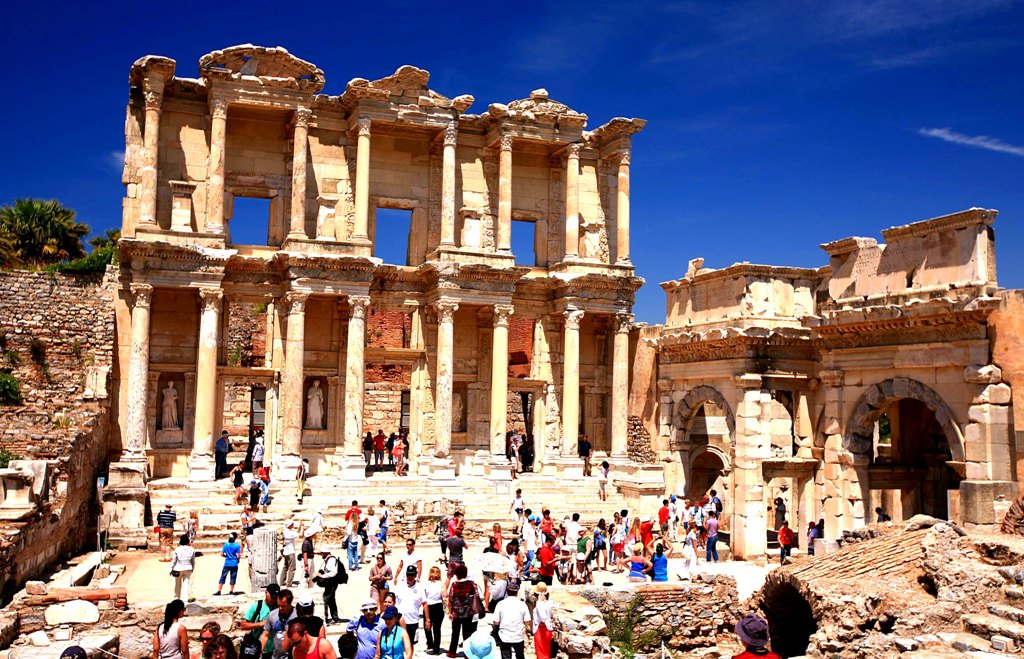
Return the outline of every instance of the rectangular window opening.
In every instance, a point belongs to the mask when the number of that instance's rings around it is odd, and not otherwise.
[[[403,430],[408,431],[410,423],[411,396],[410,391],[406,390],[401,392],[400,428]]]
[[[385,264],[396,265],[409,265],[409,241],[412,225],[412,209],[376,208],[373,246],[374,256],[382,259]]]
[[[533,221],[513,220],[511,230],[511,248],[514,255],[516,265],[537,266],[536,251],[536,225]]]
[[[245,197],[235,195],[233,201],[233,212],[228,224],[230,243],[238,245],[252,245],[265,246],[269,245],[269,231],[271,216],[271,198]]]

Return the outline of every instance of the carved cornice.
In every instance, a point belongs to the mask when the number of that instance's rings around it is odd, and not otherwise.
[[[842,387],[844,383],[845,375],[842,370],[826,370],[819,372],[819,378],[827,387],[836,388]]]
[[[438,323],[452,323],[455,312],[458,310],[459,306],[458,302],[451,300],[438,300],[433,306],[437,314]]]
[[[493,305],[493,317],[494,327],[508,327],[510,317],[514,314],[514,309],[513,305],[501,304]]]
[[[443,137],[443,144],[447,147],[452,147],[456,146],[458,134],[458,127],[456,122],[453,121],[448,123],[444,130]]]
[[[218,288],[199,288],[199,294],[203,311],[220,311],[224,293],[222,289]]]
[[[295,291],[287,292],[284,297],[288,315],[304,314],[306,303],[309,297],[307,293]]]
[[[149,309],[151,305],[153,290],[153,285],[138,283],[134,283],[130,285],[130,291],[133,297],[133,305],[138,308]]]
[[[567,330],[578,331],[585,312],[581,309],[570,308],[565,310],[563,313],[565,320],[565,327]]]
[[[367,310],[370,304],[370,296],[348,296],[347,301],[350,307],[350,319],[365,320]]]

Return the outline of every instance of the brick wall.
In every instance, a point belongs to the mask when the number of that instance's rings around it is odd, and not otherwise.
[[[509,320],[509,376],[515,378],[524,378],[530,376],[531,364],[533,357],[533,344],[534,320],[527,318],[513,316]]]
[[[266,304],[245,302],[229,299],[227,303],[226,354],[225,359],[228,366],[263,367],[265,363],[266,337]]]
[[[411,335],[411,316],[405,312],[388,310],[380,310],[372,309],[367,321],[366,345],[370,348],[398,348],[409,347],[409,342]]]

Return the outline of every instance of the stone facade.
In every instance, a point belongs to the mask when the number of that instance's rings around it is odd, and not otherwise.
[[[827,538],[866,524],[879,506],[897,521],[921,513],[959,520],[967,526],[994,524],[993,503],[1000,493],[1012,499],[1016,491],[1010,427],[1011,391],[991,355],[996,337],[994,312],[1003,304],[995,275],[993,211],[974,209],[883,231],[885,246],[869,238],[849,238],[822,245],[830,257],[829,266],[815,269],[738,264],[719,270],[704,268],[702,259],[694,259],[683,279],[662,284],[668,299],[665,325],[641,330],[639,339],[658,350],[657,367],[647,381],[656,383],[658,406],[644,410],[643,420],[653,436],[673,491],[696,497],[715,487],[725,502],[733,552],[740,557],[762,556],[784,517],[801,538],[808,523],[824,518]]]
[[[199,60],[200,79],[175,77],[175,61],[151,55],[131,67],[127,121],[118,323],[117,434],[113,442],[124,464],[146,461],[151,475],[211,479],[214,441],[223,428],[236,437],[255,429],[245,395],[264,397],[268,459],[287,470],[301,457],[310,458],[314,473],[363,478],[361,436],[368,430],[409,430],[414,473],[506,475],[505,435],[514,428],[525,430],[535,444],[536,469],[578,477],[577,436],[586,431],[602,454],[628,464],[624,423],[616,425],[614,411],[627,405],[630,310],[640,284],[629,256],[629,170],[631,138],[646,122],[620,117],[587,131],[587,116],[551,99],[543,89],[512,103],[491,103],[479,114],[468,113],[473,96],[446,97],[428,88],[429,73],[408,65],[381,80],[352,79],[338,95],[324,94],[324,72],[280,49],[245,45],[212,52]],[[409,235],[395,235],[376,222],[378,209],[408,212]],[[534,254],[514,254],[509,247],[512,223],[534,229]],[[267,199],[268,217],[234,219],[235,199]],[[180,412],[176,426],[164,428],[161,410],[169,385],[177,392]],[[384,241],[408,246],[405,263],[385,263],[376,255]],[[526,394],[528,410],[509,410],[510,393]],[[254,220],[266,240],[250,245]]]

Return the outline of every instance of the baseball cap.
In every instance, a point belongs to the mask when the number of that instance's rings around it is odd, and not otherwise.
[[[279,585],[275,583],[271,583],[266,586],[265,591],[269,593],[275,597],[277,597],[281,589]]]
[[[61,659],[88,659],[88,654],[81,646],[73,645],[65,648],[61,655],[60,654]]]
[[[308,593],[304,593],[298,597],[297,601],[297,605],[304,608],[313,606],[314,602],[312,594]]]
[[[406,575],[409,576],[415,576],[418,574],[417,567],[414,565],[409,565],[406,569]]]
[[[381,617],[386,620],[394,618],[400,614],[396,606],[388,606],[384,611]]]

